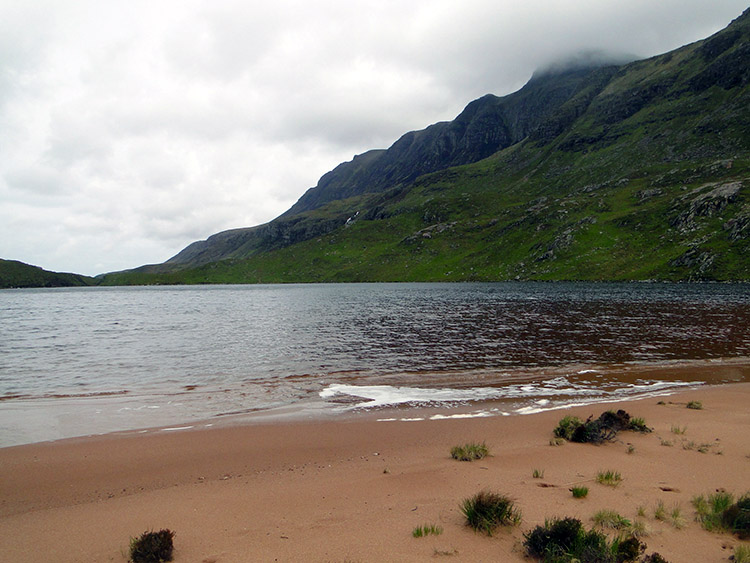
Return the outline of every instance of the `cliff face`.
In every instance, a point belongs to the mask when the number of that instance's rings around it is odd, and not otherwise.
[[[285,213],[266,225],[220,233],[191,245],[164,264],[137,269],[139,275],[172,273],[160,281],[334,281],[389,279],[750,279],[748,237],[750,152],[750,13],[748,9],[725,29],[707,39],[650,59],[621,64],[577,65],[538,72],[521,90],[502,98],[490,94],[470,103],[454,120],[405,134],[386,150],[370,150],[326,174]],[[124,283],[148,278],[116,278]],[[192,271],[188,278],[174,273]]]

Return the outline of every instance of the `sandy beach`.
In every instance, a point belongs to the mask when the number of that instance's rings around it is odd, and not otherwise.
[[[257,561],[349,562],[414,561],[524,561],[523,533],[554,516],[576,516],[590,527],[592,515],[602,509],[614,509],[626,518],[643,520],[649,530],[647,553],[658,552],[671,562],[727,562],[739,540],[731,535],[705,532],[695,520],[690,498],[722,488],[739,495],[750,490],[750,384],[745,383],[695,389],[674,395],[615,404],[585,406],[524,416],[418,421],[379,421],[387,412],[322,421],[303,421],[117,434],[0,449],[0,551],[4,562],[52,561],[59,562],[127,561],[129,539],[147,530],[175,530],[175,562],[222,563]],[[644,417],[652,433],[621,432],[615,441],[599,446],[584,444],[549,445],[553,428],[565,413],[585,418],[611,408],[624,408],[633,416]],[[512,496],[523,513],[522,524],[489,537],[466,527],[459,506],[462,500],[485,488]],[[492,455],[476,462],[459,462],[450,458],[450,447],[470,441],[486,442]],[[686,524],[680,529],[653,516],[659,500],[671,511],[678,506]],[[598,470],[620,471],[624,481],[615,488],[595,483]],[[441,535],[413,538],[411,530],[426,523],[442,527]],[[574,484],[584,484],[591,490],[585,499],[574,499],[569,489]],[[685,408],[690,400],[702,401],[701,411]],[[542,478],[533,478],[534,469],[544,473]]]

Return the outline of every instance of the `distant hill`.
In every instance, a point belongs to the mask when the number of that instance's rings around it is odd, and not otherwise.
[[[455,120],[405,134],[388,149],[368,151],[326,173],[291,209],[267,224],[222,232],[190,245],[165,263],[106,275],[103,283],[228,283],[329,281],[601,280],[750,280],[750,9],[725,29],[706,39],[665,54],[625,64],[559,65],[535,74],[521,90],[501,98],[490,94],[470,103]]]
[[[0,289],[13,288],[54,287],[69,287],[95,285],[96,279],[77,274],[53,272],[17,261],[0,259]]]

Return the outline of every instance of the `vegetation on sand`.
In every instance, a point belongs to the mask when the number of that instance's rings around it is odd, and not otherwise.
[[[735,502],[732,494],[725,491],[719,491],[706,496],[700,495],[691,500],[696,512],[696,518],[704,528],[710,531],[722,531],[736,534],[742,539],[750,539],[750,493],[745,494]]]
[[[584,486],[575,486],[570,489],[574,498],[585,498],[588,494],[589,490],[588,487]]]
[[[489,455],[489,450],[485,443],[478,443],[472,442],[462,445],[453,447],[450,452],[452,458],[461,461],[471,461],[481,459]]]
[[[636,538],[631,536],[609,540],[605,534],[593,529],[586,531],[580,520],[573,518],[547,520],[543,526],[538,526],[524,535],[524,546],[528,555],[548,563],[571,563],[575,561],[581,563],[622,563],[636,561],[643,554],[646,546]]]
[[[556,437],[565,439],[569,441],[585,443],[600,443],[614,439],[618,431],[626,430],[645,432],[652,431],[645,423],[643,418],[632,417],[625,411],[621,409],[616,412],[610,410],[603,413],[596,419],[588,418],[585,422],[577,417],[568,415],[561,419],[553,432]]]
[[[432,524],[425,524],[420,526],[415,527],[412,532],[412,536],[415,538],[419,538],[424,537],[430,535],[439,535],[443,533],[443,528],[439,526]]]
[[[157,532],[147,531],[136,538],[131,538],[130,545],[130,558],[133,563],[158,563],[171,561],[173,552],[173,539],[176,534],[168,529],[163,529]]]
[[[612,470],[604,470],[598,472],[596,479],[597,482],[601,484],[614,487],[620,484],[622,480],[622,476],[618,471]]]
[[[490,535],[500,526],[511,526],[519,524],[521,520],[521,513],[512,500],[506,496],[488,491],[482,491],[464,500],[461,505],[461,510],[466,519],[468,525],[476,531],[482,531]]]

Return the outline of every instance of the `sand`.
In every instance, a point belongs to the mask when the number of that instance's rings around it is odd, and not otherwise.
[[[283,561],[319,562],[524,561],[522,535],[551,516],[577,516],[590,526],[592,514],[610,508],[633,520],[642,506],[646,513],[648,553],[656,551],[673,563],[727,561],[739,540],[731,535],[706,532],[695,520],[690,498],[722,488],[739,495],[750,490],[750,383],[695,389],[666,397],[520,416],[422,421],[377,422],[384,413],[324,421],[304,421],[109,435],[0,449],[0,554],[5,563],[36,561],[75,562],[127,561],[129,538],[147,530],[169,528],[176,532],[174,561],[208,563]],[[551,431],[565,413],[584,418],[618,406],[644,419],[655,430],[648,435],[622,431],[616,441],[602,445],[572,444],[550,446]],[[476,533],[465,525],[459,506],[462,500],[485,488],[514,497],[524,516],[520,526],[488,536]],[[493,455],[480,461],[460,462],[450,459],[450,447],[472,440],[486,442]],[[670,510],[678,506],[685,521],[682,530],[653,516],[659,500]],[[594,482],[598,470],[619,470],[624,480],[614,489]],[[413,539],[411,530],[424,523],[442,526],[441,535]],[[573,499],[569,489],[577,482],[591,489],[586,499]],[[702,411],[685,408],[688,400],[701,400]],[[531,477],[535,468],[543,472],[543,479]],[[673,433],[672,427],[685,428],[684,434]]]

